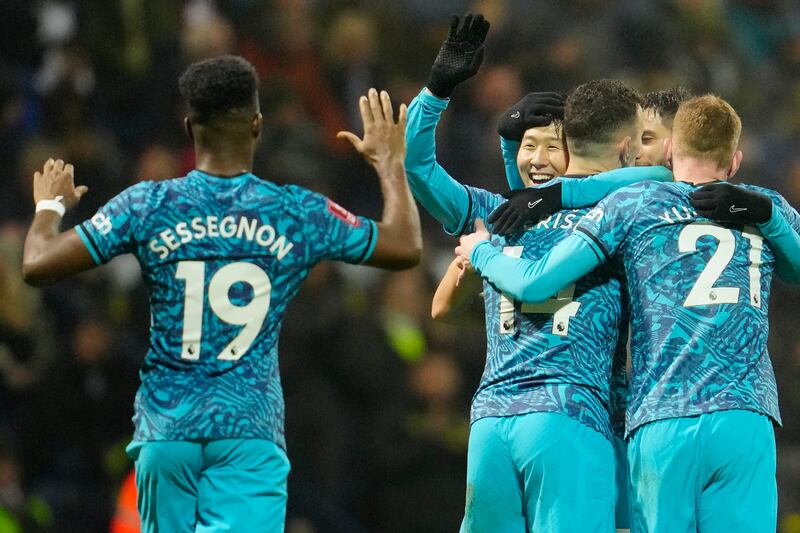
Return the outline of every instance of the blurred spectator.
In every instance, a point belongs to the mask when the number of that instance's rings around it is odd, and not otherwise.
[[[386,87],[382,71],[383,65],[378,56],[377,36],[378,30],[375,20],[362,11],[347,10],[338,13],[332,22],[327,39],[327,46],[329,78],[332,82],[336,100],[344,106],[346,115],[346,127],[351,130],[361,127],[360,113],[357,103],[360,96],[366,94],[371,87]]]
[[[25,428],[26,437],[40,445],[25,450],[26,462],[39,477],[38,490],[49,497],[57,523],[61,526],[71,525],[70,531],[103,531],[108,525],[113,507],[112,489],[124,472],[118,470],[121,456],[125,467],[124,446],[130,437],[133,396],[138,382],[135,369],[116,356],[111,329],[102,319],[85,316],[78,323],[69,346],[73,355],[57,363],[42,383],[27,409],[27,419],[41,421],[38,425]]]
[[[134,171],[133,178],[135,182],[152,180],[157,181],[177,177],[185,174],[184,170],[192,170],[183,168],[178,154],[167,146],[157,144],[153,144],[144,148],[140,154]]]
[[[147,349],[149,320],[147,298],[135,260],[127,256],[72,281],[37,291],[23,285],[18,271],[22,229],[32,216],[31,175],[52,155],[76,164],[76,181],[89,186],[90,192],[64,223],[65,228],[82,221],[130,183],[179,176],[194,167],[176,80],[189,61],[221,53],[240,53],[254,63],[260,75],[264,131],[254,173],[280,183],[297,183],[325,193],[359,214],[381,216],[377,179],[371,169],[335,133],[359,127],[357,97],[370,87],[389,88],[395,101],[408,101],[421,90],[453,11],[482,11],[492,23],[482,72],[455,92],[438,130],[438,160],[458,179],[499,192],[506,188],[496,132],[496,116],[525,93],[535,90],[566,90],[593,77],[620,77],[644,91],[682,84],[700,94],[713,90],[734,103],[743,118],[745,160],[736,180],[771,187],[800,204],[800,4],[786,0],[633,0],[477,0],[472,2],[285,0],[81,0],[0,1],[0,162],[5,171],[0,195],[0,425],[19,445],[0,444],[0,531],[107,531],[119,485],[130,466],[122,450],[129,435],[136,367]],[[297,533],[341,531],[453,531],[463,509],[468,404],[485,362],[484,332],[433,324],[429,317],[432,283],[451,259],[454,242],[424,213],[426,268],[384,276],[363,267],[322,266],[314,270],[286,315],[280,354],[287,409],[287,436],[291,465],[287,531]],[[800,334],[795,324],[800,292],[777,283],[772,300],[771,352],[781,393],[784,427],[777,431],[782,531],[797,530],[800,492]]]
[[[377,505],[380,510],[380,520],[374,530],[389,532],[397,531],[434,532],[453,530],[459,523],[463,513],[466,464],[466,450],[469,427],[468,411],[459,402],[462,384],[461,373],[451,353],[430,352],[408,372],[408,384],[412,394],[410,403],[400,419],[386,419],[385,424],[389,427],[381,437],[384,441],[383,460],[387,465],[382,489],[378,493]],[[404,517],[401,523],[396,517]]]
[[[45,533],[53,530],[53,516],[46,503],[40,498],[26,494],[22,486],[23,478],[22,467],[11,443],[5,438],[0,444],[0,530],[4,533]]]

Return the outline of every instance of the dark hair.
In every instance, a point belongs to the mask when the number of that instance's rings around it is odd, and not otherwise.
[[[565,133],[573,148],[579,154],[589,144],[602,144],[611,141],[610,137],[617,129],[634,122],[641,97],[636,91],[618,80],[600,79],[581,84],[569,94],[566,101],[564,124]]]
[[[668,89],[648,92],[642,98],[642,107],[646,110],[652,110],[658,113],[662,118],[671,122],[674,118],[680,104],[693,97],[692,93],[686,88],[681,86],[677,86]]]
[[[258,79],[254,67],[242,57],[230,55],[223,55],[191,64],[181,76],[179,80],[179,89],[189,108],[189,115],[191,122],[206,123],[229,111],[241,109],[252,109],[257,103]]]

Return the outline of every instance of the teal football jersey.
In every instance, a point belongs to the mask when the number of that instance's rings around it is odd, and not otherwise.
[[[612,402],[610,389],[612,364],[621,365],[624,373],[627,337],[619,332],[625,331],[628,320],[620,268],[610,262],[560,291],[554,298],[539,304],[521,303],[502,293],[484,280],[484,291],[487,340],[487,361],[480,384],[473,398],[471,413],[472,422],[484,417],[517,415],[532,412],[557,412],[578,420],[610,439],[612,434],[611,416],[617,402]],[[589,208],[560,211],[529,229],[506,238],[493,236],[493,242],[501,247],[506,255],[538,260],[561,240],[572,232]],[[463,229],[469,230],[477,218],[484,218],[506,199],[500,195],[467,186],[469,205]]]
[[[624,264],[631,301],[632,329],[632,373],[627,422],[628,433],[649,421],[733,409],[750,410],[765,414],[780,424],[775,378],[767,349],[769,291],[774,268],[774,253],[755,227],[725,227],[698,217],[689,202],[689,193],[696,187],[687,183],[665,183],[645,182],[621,189],[598,204],[575,228],[602,259],[616,256]],[[793,228],[800,229],[800,216],[774,191],[744,185],[772,196]]]
[[[278,370],[277,345],[281,321],[287,305],[313,265],[327,259],[358,263],[369,259],[378,236],[375,222],[353,215],[323,196],[297,186],[278,186],[248,173],[227,179],[194,171],[184,177],[160,182],[142,182],[122,192],[76,229],[98,265],[122,253],[133,253],[140,263],[151,306],[150,347],[140,373],[141,385],[135,400],[135,441],[240,438],[265,438],[284,446],[284,402]]]

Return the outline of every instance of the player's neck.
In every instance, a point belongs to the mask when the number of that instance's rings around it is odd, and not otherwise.
[[[195,144],[196,162],[196,168],[203,172],[217,176],[235,176],[247,172],[251,172],[253,167],[253,156],[252,149],[248,148],[233,148],[221,149],[217,148],[210,150]]]
[[[590,175],[608,171],[620,168],[620,162],[618,158],[610,158],[606,159],[600,158],[587,158],[570,156],[569,163],[565,174],[570,175]]]
[[[686,182],[700,184],[718,181],[725,181],[728,177],[728,169],[720,168],[715,162],[703,161],[688,158],[679,160],[673,160],[673,173],[675,181]]]

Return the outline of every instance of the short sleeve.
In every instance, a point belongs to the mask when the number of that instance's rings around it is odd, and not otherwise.
[[[474,230],[474,224],[476,219],[481,218],[486,224],[486,219],[491,212],[507,200],[502,195],[494,193],[481,189],[469,186],[463,186],[467,190],[469,202],[467,210],[464,218],[457,231],[451,233],[445,229],[446,232],[452,235],[457,236],[470,233]],[[488,228],[491,232],[491,226],[487,225]]]
[[[142,182],[126,189],[112,199],[98,210],[94,216],[75,227],[77,233],[89,251],[96,264],[106,263],[116,256],[132,252],[134,247],[135,239],[135,231],[139,223],[144,218],[144,209],[152,182]]]
[[[576,227],[574,231],[588,243],[601,262],[605,262],[615,254],[628,236],[635,221],[635,214],[641,208],[640,204],[644,196],[641,185],[636,185],[621,189],[606,198],[584,216]]]
[[[304,221],[306,238],[308,239],[311,263],[315,263],[324,260],[337,260],[355,264],[363,263],[370,259],[374,250],[378,235],[377,223],[369,218],[358,216],[323,195],[297,187],[292,187],[293,195],[301,210],[300,216]]]

